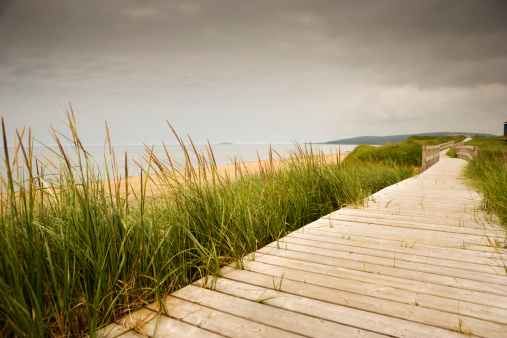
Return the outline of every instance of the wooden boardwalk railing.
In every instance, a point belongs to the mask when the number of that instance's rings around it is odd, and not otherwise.
[[[244,270],[231,265],[222,269],[222,276],[205,285],[203,279],[174,293],[164,301],[168,312],[159,314],[156,303],[131,314],[100,332],[100,336],[155,336],[213,337],[217,336],[246,337],[270,336],[361,337],[395,336],[400,337],[455,337],[466,335],[489,337],[507,337],[507,278],[505,265],[507,261],[506,232],[489,217],[482,217],[480,196],[465,186],[460,178],[460,172],[466,162],[459,159],[443,159],[420,175],[384,189],[371,196],[361,208],[344,208],[319,219],[244,258]]]
[[[457,158],[467,160],[471,160],[476,156],[477,156],[478,151],[478,147],[474,146],[457,146],[456,149]]]
[[[440,153],[441,152],[440,145],[437,145],[433,146],[423,146],[422,155],[422,172],[426,171],[429,168],[439,161]]]
[[[422,172],[426,171],[429,168],[439,161],[441,154],[446,150],[451,148],[456,147],[456,149],[460,148],[460,153],[458,154],[458,158],[463,159],[470,160],[477,155],[477,147],[465,147],[464,145],[466,141],[471,140],[468,138],[463,141],[456,143],[452,141],[433,146],[423,146],[422,155]],[[462,147],[467,148],[473,148],[474,151],[467,150],[463,150]]]
[[[440,151],[446,150],[451,148],[455,146],[454,142],[452,141],[444,143],[443,143],[439,145],[440,149]]]

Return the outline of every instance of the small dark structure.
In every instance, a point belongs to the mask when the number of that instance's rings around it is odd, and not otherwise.
[[[504,132],[503,136],[506,137],[507,137],[507,122],[504,122]]]

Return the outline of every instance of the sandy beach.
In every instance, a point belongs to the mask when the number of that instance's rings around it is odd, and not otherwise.
[[[236,175],[240,175],[239,172],[244,175],[252,174],[260,172],[262,167],[264,171],[272,165],[276,168],[292,160],[289,158],[284,158],[280,159],[264,160],[259,161],[245,162],[238,164],[230,164],[218,166],[216,168],[218,175],[222,178],[232,180],[236,180]],[[174,180],[172,183],[162,181],[156,174],[150,174],[146,186],[146,195],[158,195],[168,190],[172,185],[177,184]],[[141,180],[146,180],[146,176],[129,177],[127,182],[129,190],[129,199],[136,199],[141,193]],[[323,155],[327,164],[335,164],[344,160],[350,152],[340,153],[331,154]],[[195,177],[210,175],[210,169],[203,170],[194,169]],[[178,171],[176,175],[179,183],[185,182],[184,171]],[[124,195],[126,187],[124,177],[120,181],[120,195]],[[112,180],[110,182],[112,186],[117,185],[118,181]],[[241,171],[236,170],[238,165]]]

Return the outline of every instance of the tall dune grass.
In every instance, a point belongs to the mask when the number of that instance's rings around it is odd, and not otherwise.
[[[423,145],[436,145],[452,141],[457,142],[463,141],[466,137],[462,135],[456,136],[442,136],[438,137],[420,136],[412,136],[406,141],[394,143],[390,143],[380,147],[375,147],[368,145],[360,145],[347,157],[346,161],[366,161],[378,163],[383,162],[393,162],[397,164],[420,167],[422,160],[422,149]]]
[[[198,153],[191,142],[190,150],[176,134],[186,155],[185,163],[176,163],[168,152],[165,157],[158,157],[147,147],[140,191],[134,192],[129,188],[128,168],[118,168],[115,153],[107,133],[105,162],[108,170],[101,173],[79,139],[73,113],[68,116],[69,132],[67,136],[53,132],[53,136],[59,147],[58,161],[43,161],[33,155],[33,134],[17,133],[14,153],[9,154],[3,120],[4,155],[8,171],[2,175],[0,210],[0,336],[78,336],[89,333],[93,336],[98,328],[154,300],[162,301],[166,294],[210,273],[219,274],[223,265],[236,261],[241,267],[243,256],[328,213],[348,204],[360,204],[365,197],[376,191],[413,175],[412,166],[386,161],[379,163],[351,160],[339,165],[329,165],[322,154],[315,149],[298,145],[287,161],[275,162],[273,151],[267,164],[259,163],[259,172],[249,173],[243,163],[236,163],[235,177],[219,175],[211,147],[207,147],[207,154]],[[152,194],[145,189],[151,179],[160,187],[160,193]],[[72,145],[72,157],[61,144],[64,140]]]
[[[456,143],[463,141],[466,137],[465,135],[461,135],[437,136],[438,137],[430,136],[419,136],[415,135],[417,136],[412,136],[407,139],[410,141],[414,141],[419,143],[423,145],[438,145],[444,143],[446,143],[452,141]]]
[[[476,136],[465,145],[479,146],[478,156],[471,161],[469,163],[465,169],[465,174],[469,179],[470,184],[480,192],[484,197],[486,208],[497,214],[504,227],[507,229],[507,138],[501,137],[494,137]]]
[[[359,145],[352,153],[347,156],[346,161],[366,161],[378,163],[389,162],[394,162],[401,165],[421,166],[421,161],[422,145],[415,141],[408,140],[402,142],[392,143],[379,147],[375,147],[368,145]]]

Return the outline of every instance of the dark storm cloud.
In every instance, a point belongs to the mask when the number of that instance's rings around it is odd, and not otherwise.
[[[12,1],[10,0],[0,0],[0,17],[1,17],[4,11],[5,11]]]
[[[9,32],[2,33],[2,39],[10,48],[11,53],[7,53],[8,64],[2,63],[14,75],[33,73],[38,78],[43,74],[49,81],[54,75],[59,82],[62,76],[71,78],[79,73],[75,68],[77,61],[80,68],[98,76],[108,72],[123,71],[134,64],[150,68],[154,66],[172,69],[170,63],[185,64],[199,71],[199,67],[208,68],[211,63],[218,68],[233,65],[268,71],[287,65],[317,62],[340,71],[342,78],[349,80],[361,80],[389,84],[414,84],[434,86],[471,85],[507,81],[507,14],[506,1],[438,1],[220,1],[178,2],[152,1],[107,2],[51,1],[23,2],[16,14],[23,18],[10,23]]]
[[[287,140],[296,136],[325,139],[337,130],[322,130],[323,121],[347,121],[349,130],[362,124],[357,112],[376,123],[407,128],[417,120],[422,128],[433,128],[428,121],[444,112],[450,122],[466,112],[471,116],[463,128],[476,126],[470,106],[496,117],[501,116],[507,88],[507,2],[499,0],[337,1],[225,1],[221,0],[187,1],[97,1],[20,0],[13,3],[0,19],[0,107],[15,111],[21,97],[32,97],[33,101],[51,98],[61,103],[70,100],[78,101],[92,111],[108,110],[107,117],[112,120],[116,111],[127,111],[149,105],[152,110],[178,111],[172,118],[184,124],[197,117],[207,122],[212,115],[220,120],[236,121],[240,126],[231,126],[231,138],[245,136],[240,132],[234,134],[244,121],[262,128],[265,116],[277,124],[291,123],[291,133],[285,131],[282,138]],[[211,133],[205,129],[197,129],[195,133]],[[309,111],[315,118],[309,122]]]

